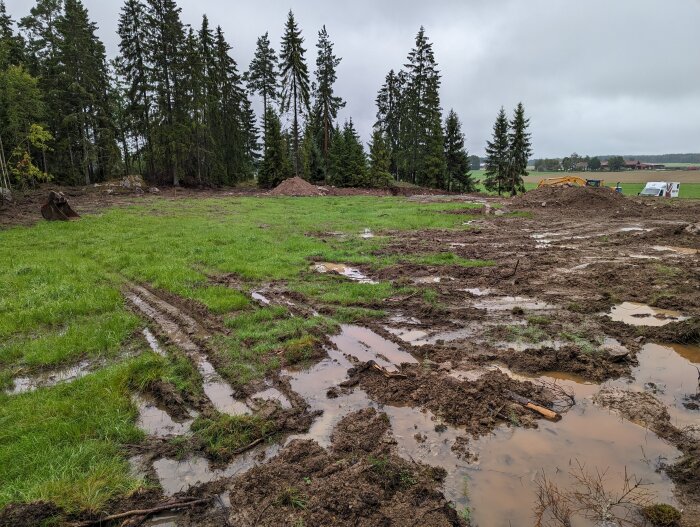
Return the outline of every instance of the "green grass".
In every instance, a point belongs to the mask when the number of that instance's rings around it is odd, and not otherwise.
[[[133,490],[141,483],[129,476],[128,463],[119,451],[121,444],[137,442],[144,436],[134,425],[136,414],[128,395],[131,390],[162,373],[165,368],[164,361],[150,353],[139,358],[105,369],[72,383],[13,397],[0,394],[0,507],[10,502],[21,501],[50,500],[71,511],[81,508],[99,510],[108,500]]]
[[[258,416],[232,416],[219,414],[216,418],[208,418],[200,417],[196,419],[192,425],[194,441],[199,442],[199,448],[205,451],[213,458],[220,461],[228,461],[234,457],[237,451],[246,447],[257,440],[267,438],[270,434],[274,433],[275,425],[273,421],[264,419]]]
[[[440,211],[465,208],[465,204],[419,204],[399,198],[333,197],[325,198],[241,198],[164,201],[117,209],[69,223],[46,223],[0,231],[0,387],[8,387],[15,375],[68,366],[86,358],[109,359],[109,365],[74,382],[17,396],[0,395],[0,508],[11,502],[52,501],[69,510],[100,510],[108,501],[134,490],[142,483],[131,476],[121,445],[142,441],[143,435],[135,426],[136,412],[130,395],[157,380],[191,393],[201,393],[198,376],[187,359],[173,352],[165,359],[145,351],[145,345],[136,331],[145,323],[126,309],[120,290],[130,281],[147,284],[204,304],[212,313],[220,315],[231,332],[213,339],[213,350],[225,376],[235,385],[259,378],[285,364],[305,362],[317,352],[322,334],[334,331],[337,323],[380,315],[383,299],[416,290],[388,283],[362,284],[310,271],[310,262],[322,260],[382,266],[398,261],[398,257],[380,254],[386,242],[382,230],[461,229],[468,216],[444,214]],[[307,295],[335,317],[292,317],[286,308],[260,308],[249,300],[249,291],[270,281]],[[251,436],[236,427],[230,438],[217,433],[222,423],[210,423],[199,431],[211,448],[223,451]],[[464,260],[447,251],[412,255],[413,260],[431,265],[489,265],[485,262]],[[214,284],[209,277],[233,272],[242,286],[236,289]],[[378,236],[367,240],[358,235],[367,227]],[[126,350],[142,353],[133,359],[123,355]],[[323,236],[328,232],[345,232],[345,237]]]

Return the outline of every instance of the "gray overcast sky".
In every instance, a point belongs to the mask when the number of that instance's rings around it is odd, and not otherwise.
[[[179,0],[184,22],[198,27],[203,13],[223,27],[242,72],[250,62],[257,37],[268,30],[277,50],[287,11],[293,9],[306,39],[307,57],[313,72],[317,31],[325,24],[343,61],[339,67],[337,91],[348,103],[340,119],[352,116],[363,137],[367,138],[375,116],[374,98],[388,70],[402,67],[420,24],[425,26],[442,73],[442,104],[446,111],[453,107],[462,119],[470,152],[482,154],[499,106],[504,105],[509,112],[521,99],[531,120],[535,157],[562,156],[576,151],[581,154],[638,154],[700,152],[700,0],[356,0],[348,2],[289,0],[259,0],[252,2],[217,0]],[[84,0],[111,57],[117,52],[116,26],[121,0]],[[33,0],[5,0],[14,19],[27,15]]]

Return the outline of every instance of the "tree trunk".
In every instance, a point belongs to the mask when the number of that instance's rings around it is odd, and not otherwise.
[[[294,156],[295,176],[299,178],[299,141],[298,134],[299,136],[298,123],[297,94],[297,86],[295,81],[293,91],[294,118],[293,128],[294,140]]]

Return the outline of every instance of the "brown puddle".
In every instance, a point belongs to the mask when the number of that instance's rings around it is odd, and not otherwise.
[[[193,420],[188,420],[181,422],[176,421],[165,411],[159,408],[154,399],[143,395],[134,395],[132,399],[139,412],[139,416],[136,425],[146,433],[151,436],[162,438],[170,436],[181,435],[188,433]]]
[[[292,404],[286,396],[276,388],[268,388],[257,393],[249,397],[248,406],[254,407],[256,403],[256,400],[269,401],[275,401],[279,403],[281,407],[287,409],[292,408]]]
[[[331,338],[331,340],[343,354],[352,356],[362,362],[373,360],[386,369],[396,371],[402,363],[409,363],[414,364],[419,362],[411,354],[400,349],[398,345],[384,338],[367,328],[353,325],[342,325],[340,334]]]
[[[506,311],[511,310],[514,308],[520,308],[530,310],[548,310],[555,309],[556,306],[524,297],[502,296],[504,297],[495,297],[481,300],[475,303],[474,307],[491,311]]]
[[[251,450],[238,457],[234,462],[223,469],[212,469],[206,458],[194,456],[184,460],[178,460],[166,458],[159,459],[154,462],[153,466],[165,495],[170,496],[198,485],[226,478],[230,478],[247,471],[251,468],[268,460],[277,455],[282,446],[276,444],[268,446],[262,446]]]
[[[613,321],[617,321],[632,325],[645,326],[662,326],[673,322],[687,319],[680,312],[652,307],[644,304],[633,302],[624,302],[613,307],[608,315]]]
[[[637,355],[638,365],[631,371],[632,380],[620,379],[606,383],[604,385],[634,391],[645,391],[652,394],[665,405],[670,415],[672,424],[679,428],[700,423],[700,412],[688,408],[683,404],[688,401],[688,396],[694,396],[700,392],[700,385],[696,366],[700,366],[700,346],[646,344]]]
[[[37,389],[49,387],[73,381],[83,377],[94,371],[96,365],[90,361],[85,360],[73,366],[52,372],[39,374],[35,376],[18,377],[13,380],[14,383],[13,388],[5,392],[9,395],[17,395],[33,391]]]
[[[335,273],[360,283],[371,284],[375,284],[379,283],[371,279],[355,268],[350,267],[343,264],[331,263],[323,262],[325,263],[317,263],[312,266],[312,270],[319,273]]]
[[[450,342],[463,339],[470,337],[473,333],[472,329],[465,328],[449,331],[440,331],[434,332],[412,328],[395,328],[384,326],[387,331],[395,335],[405,342],[409,343],[414,346],[422,346],[435,344],[439,341]]]

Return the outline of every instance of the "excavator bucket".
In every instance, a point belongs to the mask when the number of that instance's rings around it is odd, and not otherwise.
[[[80,218],[80,216],[72,209],[63,193],[59,192],[51,191],[47,201],[41,208],[42,216],[49,221],[68,221]]]

